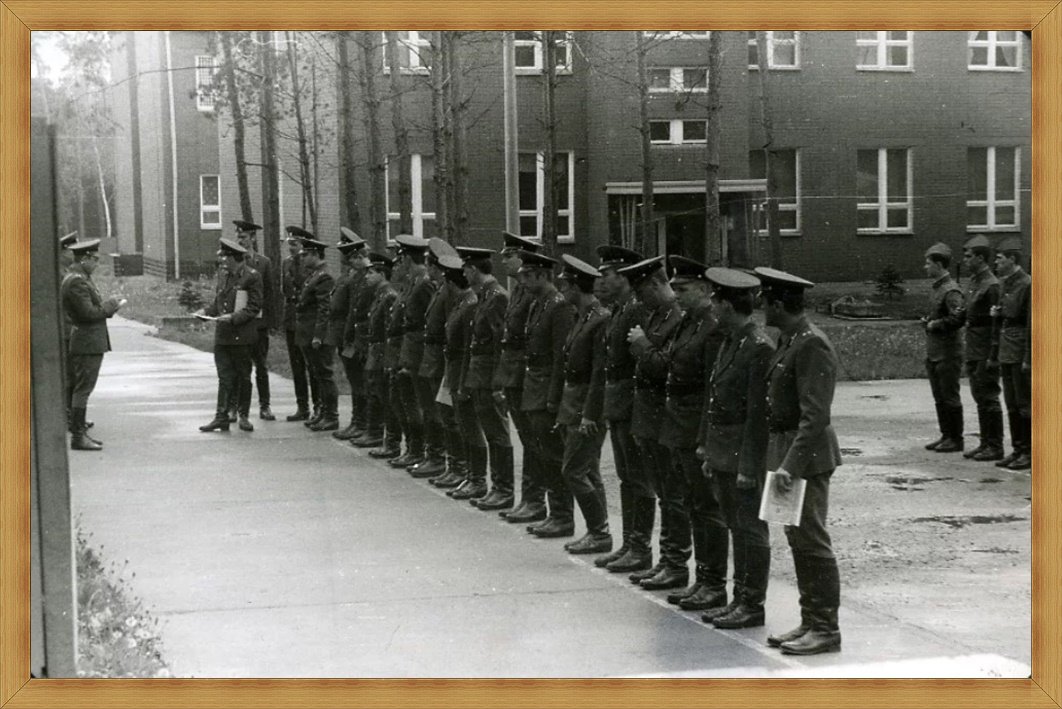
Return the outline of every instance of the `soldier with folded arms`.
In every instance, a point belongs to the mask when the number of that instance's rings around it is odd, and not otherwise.
[[[1031,372],[1025,357],[1030,350],[1030,334],[1028,326],[1031,301],[1031,278],[1021,267],[1022,244],[1019,237],[1008,237],[998,245],[995,261],[996,274],[1001,280],[1000,302],[993,314],[996,321],[994,332],[993,357],[1000,364],[1003,394],[1007,410],[1013,452],[995,465],[1015,471],[1031,469]]]

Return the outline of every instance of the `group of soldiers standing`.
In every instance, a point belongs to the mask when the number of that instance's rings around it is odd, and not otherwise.
[[[796,477],[807,482],[801,522],[786,528],[800,587],[801,622],[796,629],[767,638],[784,653],[813,654],[839,650],[839,577],[826,522],[830,477],[842,460],[829,417],[838,365],[832,345],[804,314],[804,294],[811,282],[778,270],[711,268],[679,255],[651,258],[619,246],[600,246],[596,266],[566,254],[557,260],[541,253],[539,243],[503,231],[499,252],[406,235],[396,236],[394,255],[372,252],[352,230],[341,228],[342,273],[333,279],[324,262],[326,244],[301,227],[287,227],[290,255],[281,263],[285,323],[298,409],[286,419],[328,432],[484,511],[494,511],[539,538],[575,537],[575,506],[585,519],[586,534],[564,545],[570,554],[596,554],[595,566],[623,574],[647,590],[672,590],[668,600],[719,628],[762,627],[770,561],[769,527],[757,516],[767,470],[777,470],[780,490],[788,490]],[[270,313],[259,316],[264,298],[262,273],[249,266],[257,225],[237,221],[238,241],[221,239],[222,266],[216,299],[202,314],[217,319],[218,404],[215,416],[201,431],[227,430],[233,419],[249,431],[251,351],[268,332]],[[622,519],[621,544],[615,549],[599,462],[606,434],[610,438],[620,484]],[[341,424],[332,364],[337,353],[352,393],[350,424]],[[751,317],[761,294],[767,323],[782,332],[777,346]],[[511,419],[524,450],[517,496]],[[497,255],[511,281],[507,291],[492,272]],[[661,522],[656,564],[650,544],[658,509]],[[261,418],[272,413],[260,389]],[[727,575],[732,549],[733,585],[728,595]]]

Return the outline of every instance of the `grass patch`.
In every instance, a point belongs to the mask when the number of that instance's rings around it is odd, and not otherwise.
[[[925,378],[925,335],[920,322],[858,323],[830,319],[819,324],[834,345],[841,365],[839,379],[853,381]]]
[[[102,556],[103,546],[97,551],[89,545],[89,541],[78,525],[76,533],[76,556],[78,612],[77,676],[89,678],[144,678],[167,677],[172,675],[163,657],[159,622],[133,593],[125,577],[128,561],[120,568],[113,562],[106,567]],[[129,578],[136,578],[134,571]]]

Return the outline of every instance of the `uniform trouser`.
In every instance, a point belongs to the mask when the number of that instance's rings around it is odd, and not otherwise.
[[[674,519],[672,515],[667,514],[664,496],[665,477],[670,466],[670,451],[667,447],[662,445],[654,438],[641,437],[635,434],[635,440],[640,452],[647,478],[654,496],[658,501],[658,505],[660,512],[660,525],[659,546],[662,559],[666,558],[665,549],[674,544],[673,539],[676,532],[673,528]],[[689,533],[687,528],[685,545],[689,546]]]
[[[548,492],[549,516],[561,522],[571,522],[573,515],[573,500],[562,473],[564,445],[560,432],[555,426],[556,418],[555,414],[546,410],[526,411],[530,423],[535,461],[535,471],[536,483],[545,488]]]
[[[489,465],[492,487],[500,492],[511,494],[513,489],[512,446],[508,421],[504,405],[495,398],[491,389],[471,389],[471,395],[478,427],[482,432],[487,444],[489,453]]]
[[[384,369],[367,370],[364,373],[366,397],[365,414],[366,418],[365,425],[369,436],[375,438],[383,435],[387,421],[389,407],[386,403],[388,398],[388,378],[387,373]]]
[[[609,430],[617,475],[620,481],[621,490],[627,489],[629,494],[638,497],[654,499],[655,493],[646,466],[643,462],[642,453],[631,432],[631,419],[627,419],[608,421]]]
[[[962,403],[960,393],[960,380],[962,365],[961,360],[957,357],[936,361],[926,360],[926,368],[934,400],[937,405],[944,406],[951,409],[962,409]]]
[[[398,392],[397,374],[396,370],[388,368],[382,371],[386,381],[386,385],[383,390],[383,399],[386,412],[385,416],[386,422],[386,437],[385,446],[390,447],[396,447],[400,445],[405,431],[405,413],[401,405],[401,398]]]
[[[672,531],[668,546],[661,544],[661,554],[668,565],[674,568],[685,568],[693,548],[699,581],[703,579],[712,560],[709,533],[717,536],[720,530],[727,530],[720,508],[693,448],[671,448],[669,466],[663,480],[661,500],[661,511],[670,517],[669,525]],[[724,566],[721,584],[725,584],[726,571]]]
[[[1031,373],[1022,371],[1022,363],[1002,363],[1001,368],[1001,376],[1003,393],[1009,419],[1013,450],[1019,453],[1031,454]]]
[[[460,437],[467,455],[467,461],[470,465],[468,478],[473,481],[486,483],[487,442],[477,420],[474,402],[469,392],[465,391],[462,395],[454,397],[454,412]]]
[[[415,381],[419,377],[407,370],[399,369],[396,374],[400,404],[404,412],[404,430],[406,434],[408,450],[417,456],[424,455],[424,418],[416,392]]]
[[[87,408],[87,402],[96,385],[104,354],[99,354],[70,354],[68,360],[69,374],[71,382],[71,395],[70,404],[71,408]]]
[[[604,425],[598,425],[598,430],[591,434],[581,432],[578,425],[564,425],[563,430],[564,448],[562,462],[562,475],[568,489],[575,497],[593,492],[605,503],[605,493],[600,471],[600,456],[605,434]]]
[[[303,356],[308,366],[311,388],[317,392],[317,399],[325,418],[336,418],[338,414],[338,392],[333,373],[334,346],[322,344],[315,348],[311,345],[303,348]]]
[[[434,460],[439,460],[443,458],[446,448],[446,431],[441,417],[441,413],[435,399],[441,383],[442,376],[427,377],[418,375],[413,377],[414,389],[422,416],[422,426],[424,441],[424,451],[427,458]]]
[[[69,340],[65,335],[62,339],[62,372],[64,383],[64,402],[67,413],[71,408],[71,404],[74,382],[73,382],[71,358],[69,351]]]
[[[523,458],[521,468],[521,500],[529,504],[542,505],[544,498],[544,489],[539,481],[539,476],[536,472],[537,466],[533,444],[533,434],[528,413],[521,410],[522,388],[506,387],[505,392],[507,407],[523,449]]]
[[[742,598],[750,605],[761,605],[765,599],[770,561],[770,537],[767,523],[759,519],[758,513],[762,490],[762,483],[753,488],[745,489],[737,487],[737,473],[713,470],[710,473],[714,491],[719,502],[732,538],[734,575],[734,597]]]
[[[441,423],[444,433],[445,449],[450,459],[450,466],[464,466],[467,462],[467,453],[458,422],[455,407],[441,403],[435,402],[434,406]]]
[[[305,411],[308,407],[308,365],[303,354],[302,348],[297,345],[294,330],[285,330],[286,341],[298,408]],[[318,399],[316,390],[312,390],[311,395],[314,406],[318,406]]]
[[[986,360],[968,360],[966,364],[970,390],[977,407],[983,444],[999,448],[1002,447],[1002,412],[999,401],[1000,391],[999,368],[988,368]]]
[[[214,357],[218,379],[217,407],[216,412],[218,416],[226,415],[229,410],[236,409],[241,416],[246,416],[249,408],[250,395],[251,354],[249,345],[226,345],[216,344],[214,348]]]
[[[254,382],[257,389],[259,405],[261,407],[269,406],[271,401],[267,359],[269,348],[269,330],[267,326],[257,329],[257,338],[254,344],[250,345],[250,354],[254,372]],[[250,385],[250,377],[246,383]],[[248,391],[248,401],[251,393]],[[243,397],[242,391],[240,397],[242,401]]]
[[[351,391],[352,417],[352,422],[360,428],[365,426],[367,411],[367,388],[365,382],[365,357],[358,354],[352,357],[347,357],[340,355],[340,360]]]
[[[794,559],[803,625],[822,630],[837,630],[837,611],[840,601],[840,579],[830,537],[825,525],[828,513],[829,486],[833,471],[806,478],[805,496],[800,526],[785,526],[786,536]]]

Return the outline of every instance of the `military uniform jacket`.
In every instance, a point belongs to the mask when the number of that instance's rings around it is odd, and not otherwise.
[[[604,400],[604,419],[611,421],[629,420],[632,414],[634,395],[634,381],[636,361],[627,338],[630,329],[645,320],[646,307],[629,294],[624,301],[613,304],[605,332],[606,358]]]
[[[296,321],[295,340],[297,345],[301,347],[311,346],[313,340],[318,339],[323,343],[327,342],[329,332],[331,295],[335,281],[327,271],[327,264],[322,261],[316,268],[309,272],[296,304]]]
[[[90,276],[86,274],[75,263],[64,277],[60,287],[64,313],[73,325],[69,337],[69,354],[102,354],[111,350],[106,320],[117,311],[113,305],[105,305],[97,289]]]
[[[354,282],[353,277],[348,271],[335,279],[329,302],[329,319],[328,334],[325,343],[342,349],[344,345],[344,338],[346,325],[353,300],[353,290]]]
[[[524,377],[521,410],[526,411],[548,410],[557,411],[563,390],[564,376],[563,349],[575,318],[575,309],[556,289],[551,289],[534,301],[528,316],[526,327],[526,353],[527,361]]]
[[[1023,362],[1029,345],[1029,331],[1028,326],[1030,305],[1031,277],[1019,268],[1002,281],[999,316],[996,318],[997,326],[994,333],[996,340],[994,346],[997,353],[994,359],[1004,364],[1017,364]]]
[[[649,342],[631,343],[631,351],[636,359],[635,380],[635,392],[631,425],[632,433],[639,438],[658,439],[665,416],[667,361],[665,354],[668,341],[681,320],[681,311],[675,301],[651,311],[646,309],[643,314],[645,319],[640,323]]]
[[[296,330],[296,308],[301,291],[307,277],[306,268],[300,256],[296,255],[285,258],[282,263],[282,291],[284,298],[284,310],[283,323],[286,330],[292,331]]]
[[[419,369],[418,375],[423,377],[436,378],[444,375],[445,367],[446,321],[455,301],[454,291],[444,285],[439,285],[436,289],[426,311],[423,345],[423,352]]]
[[[947,359],[961,358],[962,352],[961,330],[966,317],[963,293],[961,289],[948,273],[934,283],[930,293],[928,310],[924,320],[925,324],[927,361],[938,362]]]
[[[351,288],[351,303],[344,328],[343,347],[354,344],[353,358],[364,359],[368,353],[369,317],[376,295],[376,289],[369,285],[366,278],[362,276]]]
[[[403,336],[398,365],[416,375],[419,371],[424,345],[426,315],[428,307],[438,287],[426,273],[421,273],[414,278],[410,286],[403,315]]]
[[[500,356],[505,322],[505,317],[509,301],[507,292],[495,278],[491,277],[484,283],[477,296],[478,303],[473,313],[473,319],[471,324],[467,373],[463,386],[468,389],[492,389],[494,385],[494,374]]]
[[[683,314],[664,353],[668,363],[665,406],[666,422],[660,431],[659,442],[669,448],[695,449],[701,442],[701,419],[705,406],[706,394],[713,367],[725,334],[712,313],[710,304],[704,304]]]
[[[598,423],[602,422],[606,361],[605,332],[610,313],[595,299],[587,309],[586,313],[578,317],[567,338],[563,351],[564,385],[556,423],[574,425],[585,419]]]
[[[453,305],[446,322],[445,367],[444,375],[447,388],[455,394],[464,387],[463,378],[466,367],[469,337],[473,312],[477,302],[475,294],[470,290],[456,292]]]
[[[991,308],[999,303],[1000,283],[987,267],[979,273],[971,275],[965,289],[966,313],[965,359],[969,361],[987,360],[991,356],[993,321],[991,314]]]
[[[245,259],[245,264],[260,274],[262,281],[262,305],[256,320],[256,326],[260,329],[264,329],[277,326],[275,292],[271,259],[256,252],[250,252]]]
[[[404,311],[408,292],[408,282],[397,288],[397,297],[393,302],[387,317],[386,340],[383,352],[383,365],[385,369],[398,369],[405,329]]]
[[[397,291],[388,281],[382,281],[373,290],[373,299],[369,316],[366,326],[366,336],[367,354],[365,367],[366,371],[378,371],[383,369],[384,353],[387,337],[388,318],[393,305],[398,296]]]
[[[782,334],[777,349],[770,362],[767,374],[768,393],[767,398],[769,435],[766,462],[768,470],[783,468],[795,477],[804,478],[832,471],[842,463],[836,435],[831,424],[831,409],[836,381],[838,362],[833,346],[823,332],[803,318],[791,334]]]
[[[750,321],[737,333],[729,334],[722,345],[711,374],[705,411],[702,420],[701,444],[705,452],[705,460],[711,469],[729,473],[739,473],[763,481],[766,471],[765,456],[768,438],[767,408],[766,404],[767,388],[766,374],[775,348],[772,342],[755,322]]]
[[[244,263],[236,272],[231,274],[223,272],[219,274],[214,301],[203,310],[206,314],[215,317],[231,313],[231,321],[215,323],[215,345],[250,345],[256,342],[258,335],[257,317],[261,307],[263,289],[261,275]],[[246,301],[240,309],[236,309],[237,299]],[[239,296],[240,292],[247,293],[244,297]]]
[[[498,364],[495,369],[493,385],[493,389],[513,388],[518,389],[522,388],[526,362],[526,323],[534,298],[521,283],[515,283],[510,292],[505,317]]]

